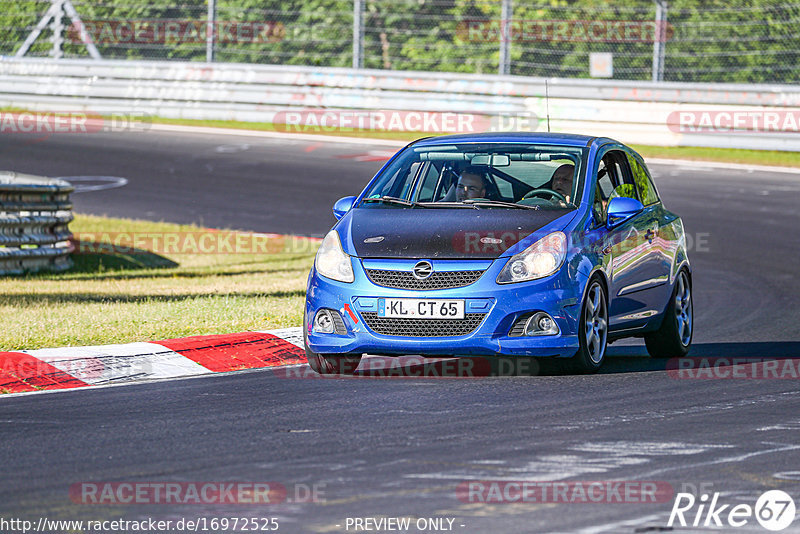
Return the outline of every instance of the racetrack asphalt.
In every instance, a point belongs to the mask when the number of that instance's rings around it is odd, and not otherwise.
[[[628,342],[610,347],[608,362],[599,375],[453,379],[289,379],[270,371],[0,399],[0,517],[81,519],[215,517],[278,517],[281,532],[344,532],[347,517],[449,517],[456,532],[639,532],[665,527],[673,501],[644,504],[535,503],[493,504],[459,501],[455,487],[468,480],[587,481],[665,481],[677,491],[694,487],[720,493],[720,503],[751,503],[767,489],[782,489],[800,500],[800,390],[797,379],[679,379],[664,370],[665,362],[649,359],[641,343]],[[384,147],[150,131],[124,134],[61,135],[37,142],[6,135],[0,140],[0,168],[51,176],[114,176],[127,178],[127,186],[74,194],[75,209],[82,212],[261,231],[320,236],[332,225],[331,205],[339,197],[359,192],[391,150]],[[796,273],[800,252],[800,182],[796,175],[656,164],[651,167],[665,205],[684,217],[694,271],[695,336],[692,356],[800,357],[800,283]],[[288,487],[317,485],[321,502],[254,506],[150,505],[82,505],[69,501],[69,486],[82,481],[271,481]],[[765,532],[753,519],[737,532]]]

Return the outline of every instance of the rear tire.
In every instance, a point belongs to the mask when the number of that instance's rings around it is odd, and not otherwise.
[[[602,365],[606,354],[608,335],[608,300],[604,286],[599,279],[593,277],[590,281],[582,307],[578,328],[579,348],[578,352],[571,358],[570,363],[571,370],[578,373],[587,374],[596,372]]]
[[[688,354],[693,335],[693,313],[692,288],[687,271],[681,270],[678,275],[673,293],[671,297],[660,328],[655,332],[645,335],[645,341],[648,353],[655,358],[662,358],[683,357]]]

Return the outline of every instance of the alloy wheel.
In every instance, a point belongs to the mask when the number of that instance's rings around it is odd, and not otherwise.
[[[675,313],[677,321],[678,333],[683,346],[688,346],[692,339],[693,314],[691,298],[691,287],[685,273],[681,272],[679,276],[677,289],[675,299]]]
[[[602,361],[606,347],[608,328],[608,316],[606,304],[602,288],[599,283],[595,282],[588,291],[584,331],[584,335],[585,345],[589,356],[593,363],[598,364]]]

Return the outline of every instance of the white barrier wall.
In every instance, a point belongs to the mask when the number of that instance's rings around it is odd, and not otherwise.
[[[550,112],[550,130],[608,136],[627,143],[672,146],[699,146],[789,150],[800,150],[800,86],[690,84],[556,79],[548,80],[533,78],[258,65],[127,61],[59,60],[3,57],[0,61],[0,105],[35,110],[86,111],[103,114],[135,112],[172,118],[209,119],[283,123],[288,110],[388,110],[469,114],[482,119],[473,122],[479,130],[517,126],[541,131],[547,128],[544,118]]]

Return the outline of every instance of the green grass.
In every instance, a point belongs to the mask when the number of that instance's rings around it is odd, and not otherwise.
[[[658,158],[681,159],[703,161],[713,161],[760,165],[795,167],[800,167],[800,153],[788,151],[771,151],[736,149],[707,148],[703,147],[664,147],[640,145],[630,145],[645,158]]]
[[[323,136],[333,136],[395,140],[405,142],[410,142],[420,138],[438,134],[434,133],[356,129],[332,129],[321,131],[315,127],[292,126],[288,127],[282,124],[259,122],[229,121],[223,120],[206,120],[178,119],[154,117],[151,122],[158,124],[170,124],[190,126],[212,127],[247,130],[307,134]]]
[[[84,252],[72,255],[76,266],[65,272],[0,278],[0,314],[3,318],[3,327],[0,331],[0,350],[10,350],[147,341],[195,335],[216,334],[297,326],[301,323],[306,278],[318,243],[314,241],[271,239],[268,246],[255,253],[245,246],[240,253],[182,253],[175,253],[176,247],[164,253],[162,247],[142,247],[138,249],[111,251],[112,232],[142,235],[206,235],[207,230],[190,226],[78,215],[70,227],[79,239],[86,239],[80,247]]]

